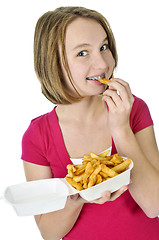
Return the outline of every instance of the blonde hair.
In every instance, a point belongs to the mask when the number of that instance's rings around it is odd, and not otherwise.
[[[51,11],[47,12],[39,18],[35,28],[34,43],[34,63],[35,71],[39,80],[41,84],[42,92],[45,96],[48,99],[55,104],[69,104],[80,100],[81,98],[73,83],[68,65],[67,60],[65,49],[65,39],[66,29],[69,23],[70,23],[78,17],[89,18],[93,19],[100,23],[106,32],[108,37],[109,47],[115,61],[115,68],[117,65],[117,60],[118,60],[115,41],[112,31],[108,22],[101,14],[93,10],[87,9],[83,7],[61,7]],[[74,89],[78,95],[78,97],[71,96],[66,89],[64,78],[62,71],[60,57],[59,48],[60,44],[62,55],[62,63],[66,71],[70,81]]]

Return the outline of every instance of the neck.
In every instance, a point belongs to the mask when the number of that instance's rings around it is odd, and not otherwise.
[[[103,102],[100,96],[93,96],[91,97],[85,98],[78,102],[72,104],[66,105],[58,105],[56,109],[57,115],[61,118],[63,118],[69,120],[69,119],[77,121],[81,121],[86,122],[88,119],[88,121],[93,118],[94,118],[100,114],[103,109],[106,109],[105,102]]]

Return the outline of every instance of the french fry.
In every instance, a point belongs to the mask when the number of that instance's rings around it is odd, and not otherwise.
[[[88,188],[93,186],[93,184],[94,186],[97,180],[97,176],[98,174],[101,170],[101,165],[99,165],[99,167],[98,165],[92,174],[91,174],[89,179],[90,179],[88,183]]]
[[[96,184],[98,184],[102,182],[102,177],[99,173],[97,176]]]
[[[91,162],[88,162],[86,166],[85,171],[86,173],[91,167],[92,169],[92,165]]]
[[[117,165],[123,162],[123,158],[119,156],[117,155],[119,154],[114,154],[111,160],[111,162],[112,162],[116,165]]]
[[[105,157],[109,154],[110,150],[108,150],[102,153],[98,154],[98,156],[103,157]]]
[[[92,177],[89,181],[88,184],[88,188],[93,187],[91,186],[95,185],[97,177],[95,176],[97,175],[92,175]]]
[[[68,169],[68,175],[73,178],[74,177],[74,173],[73,173],[72,169]]]
[[[85,154],[84,153],[83,158],[90,158],[90,156]]]
[[[109,177],[113,177],[119,174],[117,173],[116,172],[105,165],[103,164],[101,164],[101,166],[102,172],[106,173]]]
[[[100,161],[100,156],[96,154],[93,152],[90,153],[91,158],[95,159],[99,159]]]
[[[116,165],[111,161],[107,160],[102,160],[100,161],[103,165],[104,164],[108,166],[112,166],[112,167]]]
[[[100,165],[100,161],[98,160],[92,160],[92,164],[94,168],[98,167]]]
[[[106,152],[99,154],[98,155],[93,152],[90,153],[91,158],[99,160],[105,160],[105,158],[109,152],[107,150]]]
[[[101,170],[102,169],[100,164],[99,166],[97,166],[92,174],[91,173],[90,179],[94,176],[98,174]]]
[[[85,173],[85,165],[81,165],[75,172],[75,175],[79,175],[83,173],[84,171]]]
[[[111,169],[112,170],[118,173],[119,172],[121,172],[127,169],[128,165],[129,166],[131,162],[132,161],[128,158],[120,164],[116,166]]]
[[[83,160],[90,161],[93,159],[88,155],[84,155],[83,158]]]
[[[80,191],[84,189],[83,188],[81,184],[76,182],[71,178],[67,176],[65,178],[68,183],[69,183],[78,190]]]
[[[86,189],[88,188],[88,185],[86,181],[83,185],[83,188]]]
[[[108,176],[108,174],[101,171],[99,174],[104,178],[107,178]]]
[[[104,78],[100,78],[102,79],[98,79],[98,81],[104,84],[109,84],[107,83],[111,80]]]
[[[76,169],[73,165],[69,164],[68,166],[67,164],[68,174],[71,178],[72,177],[74,176],[74,171],[75,173]]]
[[[81,175],[73,177],[73,179],[75,182],[79,182],[82,181],[85,173],[82,173]]]
[[[94,169],[95,168],[91,167],[85,172],[83,179],[84,184],[85,183],[88,183],[88,180],[91,174],[93,173]]]

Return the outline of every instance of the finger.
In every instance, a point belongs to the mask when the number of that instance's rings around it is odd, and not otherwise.
[[[111,194],[110,202],[111,201],[113,201],[122,195],[128,188],[127,186],[124,186],[117,191]]]
[[[118,82],[125,86],[126,90],[127,88],[128,96],[129,98],[132,103],[134,102],[134,97],[133,97],[129,83],[123,80],[119,79],[117,79]]]
[[[123,85],[119,82],[115,80],[113,81],[111,81],[111,83],[109,85],[110,88],[115,90],[118,91],[121,98],[124,102],[128,101],[129,99],[129,95],[128,91],[124,85]]]
[[[91,203],[102,204],[108,201],[110,201],[111,193],[110,191],[106,191],[102,197],[91,202]]]
[[[129,99],[132,101],[134,101],[134,98],[131,91],[130,85],[128,84],[129,83],[121,79],[117,78],[113,78],[112,81],[108,82],[110,83],[110,86],[113,82],[117,82],[118,83],[125,88]]]
[[[118,94],[117,91],[111,90],[107,90],[105,94],[105,96],[107,96],[111,98],[116,106],[119,107],[120,107],[122,103],[122,99],[121,98]]]
[[[129,85],[128,82],[125,81],[119,78],[115,78],[115,80],[125,87],[128,91],[129,92],[131,93],[131,90]]]
[[[111,83],[111,87],[112,87],[117,91],[119,92],[120,97],[124,104],[124,108],[127,109],[129,109],[129,111],[132,107],[134,100],[134,98],[131,93],[128,93],[128,91],[125,86],[124,86],[118,82],[116,81],[115,81]]]
[[[71,200],[77,200],[79,198],[79,194],[77,193],[78,194],[70,195],[69,198]]]
[[[130,86],[129,86],[128,82],[124,81],[123,79],[117,78],[112,78],[110,82],[108,83],[111,84],[113,82],[117,82],[124,86],[126,88],[131,92]]]
[[[111,108],[112,112],[114,110],[115,112],[116,106],[116,105],[112,98],[108,96],[103,96],[102,100],[106,102],[110,110]]]

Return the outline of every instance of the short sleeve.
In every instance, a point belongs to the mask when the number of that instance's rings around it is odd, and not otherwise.
[[[134,102],[132,109],[132,111],[130,117],[130,124],[134,133],[134,134],[140,131],[145,128],[150,126],[153,125],[153,121],[148,107],[146,103],[141,99],[134,96],[135,101]]]
[[[28,162],[36,164],[45,166],[49,166],[50,165],[48,161],[47,162],[45,146],[43,138],[43,135],[40,126],[32,121],[23,136],[22,141],[22,152],[21,159]]]

